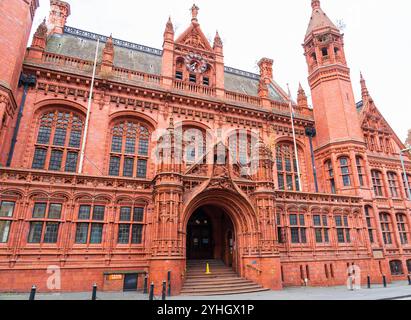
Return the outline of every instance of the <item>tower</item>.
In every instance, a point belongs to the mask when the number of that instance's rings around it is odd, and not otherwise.
[[[55,34],[53,33],[62,34],[64,30],[64,29],[67,19],[71,12],[70,11],[70,5],[67,3],[63,1],[57,0],[50,0],[50,13],[48,21],[49,31],[50,34]]]
[[[18,105],[17,90],[25,52],[29,37],[35,12],[39,5],[38,0],[4,0],[0,2],[0,31],[1,35],[0,40],[0,166],[5,165],[10,147],[10,143],[18,112]]]
[[[320,167],[324,165],[324,160],[332,164],[335,173],[343,169],[347,176],[340,179],[340,172],[338,172],[337,181],[333,182],[334,178],[326,177],[323,181],[330,179],[331,183],[336,185],[331,187],[325,186],[325,191],[352,194],[357,184],[355,172],[356,154],[365,152],[364,141],[356,108],[350,76],[350,70],[347,64],[344,51],[344,42],[343,35],[321,8],[320,0],[311,0],[312,14],[303,45],[308,66],[309,75],[308,79],[311,88],[317,134],[315,141],[316,157]]]

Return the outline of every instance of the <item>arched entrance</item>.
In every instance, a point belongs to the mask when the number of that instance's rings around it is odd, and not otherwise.
[[[187,260],[204,260],[211,259],[223,261],[226,266],[235,267],[235,232],[233,223],[230,218],[223,209],[215,205],[204,205],[195,210],[189,220],[187,225],[186,248]]]

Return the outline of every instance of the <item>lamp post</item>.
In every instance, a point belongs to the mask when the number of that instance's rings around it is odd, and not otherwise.
[[[408,199],[411,200],[411,193],[410,186],[408,181],[408,177],[406,171],[405,164],[404,160],[403,153],[411,151],[411,147],[408,148],[400,151],[400,156],[403,172],[403,177],[405,185],[406,191],[407,191]]]

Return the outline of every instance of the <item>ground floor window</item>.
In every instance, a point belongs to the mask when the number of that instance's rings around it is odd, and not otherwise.
[[[409,260],[407,260],[407,265],[408,273],[411,273],[411,259]]]
[[[1,201],[3,202],[0,202],[0,243],[7,243],[9,238],[9,235],[11,227],[13,216],[15,204],[14,202],[5,201]]]
[[[390,261],[390,267],[392,275],[400,275],[404,274],[403,269],[402,262],[399,260],[392,260],[394,261]]]

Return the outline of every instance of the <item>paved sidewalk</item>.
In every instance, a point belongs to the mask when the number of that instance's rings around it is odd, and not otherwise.
[[[372,289],[365,289],[350,291],[345,287],[329,287],[287,288],[281,291],[271,291],[248,294],[204,297],[189,297],[181,296],[166,298],[169,300],[236,300],[240,301],[255,300],[377,300],[384,299],[411,300],[411,286],[406,282],[401,281],[390,284],[385,289],[380,285],[373,285]],[[40,294],[36,294],[36,300],[91,300],[91,292],[82,293]],[[98,292],[97,296],[98,300],[148,300],[148,296],[140,293],[114,293]],[[29,293],[25,294],[0,294],[0,300],[28,300]]]

